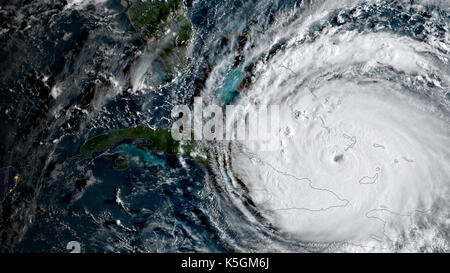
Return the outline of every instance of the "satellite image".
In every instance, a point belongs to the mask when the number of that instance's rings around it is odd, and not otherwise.
[[[0,0],[0,253],[355,253],[446,253],[450,252],[450,1],[444,0]],[[195,267],[195,260],[183,260],[187,267]]]

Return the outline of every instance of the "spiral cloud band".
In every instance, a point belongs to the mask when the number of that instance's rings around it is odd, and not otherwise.
[[[420,39],[378,24],[369,30],[359,30],[354,22],[363,21],[369,4],[340,10],[336,24],[328,23],[331,11],[321,7],[311,16],[279,22],[274,32],[268,31],[261,37],[253,37],[245,51],[248,60],[254,60],[273,48],[278,49],[267,58],[254,64],[252,83],[239,101],[239,105],[280,105],[280,133],[273,141],[277,147],[269,152],[249,141],[236,141],[224,146],[221,153],[226,163],[222,166],[237,180],[243,182],[251,200],[270,224],[290,238],[304,242],[324,243],[345,242],[345,247],[381,250],[391,250],[394,246],[407,250],[429,245],[442,249],[449,248],[445,232],[448,228],[448,189],[450,182],[449,64],[449,38],[448,27],[444,34],[436,32],[434,23],[442,19],[437,11],[431,15],[428,38]]]

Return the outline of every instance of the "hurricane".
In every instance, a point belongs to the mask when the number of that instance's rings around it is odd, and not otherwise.
[[[330,245],[342,250],[383,251],[417,251],[424,246],[434,251],[448,249],[446,209],[449,181],[449,149],[450,137],[448,113],[448,27],[440,26],[446,19],[443,7],[438,5],[432,9],[416,4],[408,10],[394,4],[377,2],[348,2],[333,9],[333,2],[314,3],[313,8],[299,8],[276,22],[262,34],[249,38],[242,50],[243,67],[251,67],[251,83],[237,103],[245,107],[253,104],[280,105],[280,133],[271,152],[245,141],[229,143],[220,148],[219,168],[233,189],[242,187],[244,198],[248,199],[268,224],[290,238],[309,244]],[[420,31],[411,23],[416,20],[426,20],[426,28]],[[407,13],[415,10],[428,15],[414,18]]]

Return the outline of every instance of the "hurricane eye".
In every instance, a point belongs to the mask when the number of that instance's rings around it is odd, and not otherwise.
[[[335,156],[334,156],[333,160],[335,161],[333,162],[339,162],[343,161],[344,157],[344,156],[343,154],[339,154]]]

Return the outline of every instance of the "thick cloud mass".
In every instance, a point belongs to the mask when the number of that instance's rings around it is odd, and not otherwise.
[[[378,250],[387,248],[422,226],[418,236],[428,244],[437,243],[433,232],[438,232],[438,227],[427,228],[423,221],[445,227],[445,206],[438,205],[447,200],[450,180],[450,126],[445,96],[449,81],[447,44],[430,39],[426,42],[388,32],[366,32],[330,27],[312,38],[307,31],[322,18],[312,18],[291,22],[264,41],[268,42],[247,53],[256,56],[266,48],[282,40],[288,41],[270,60],[258,64],[253,82],[241,104],[280,105],[280,136],[274,140],[274,149],[268,152],[251,142],[232,143],[224,152],[229,158],[229,170],[248,187],[249,196],[273,226],[290,236],[305,242],[349,242],[348,247],[355,245],[372,246]]]

